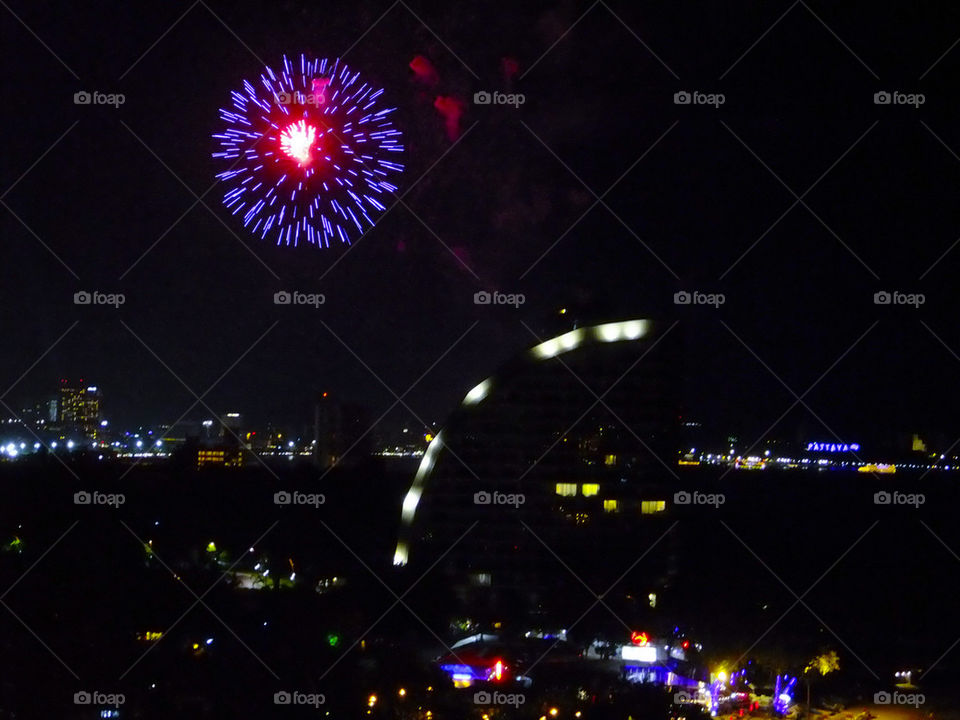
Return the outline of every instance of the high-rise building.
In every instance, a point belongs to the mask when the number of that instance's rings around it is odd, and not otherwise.
[[[97,386],[85,386],[82,377],[78,383],[72,383],[66,379],[61,379],[59,390],[57,420],[64,430],[80,432],[90,438],[96,438],[100,425],[102,410],[101,406],[102,398],[101,392]]]
[[[436,567],[431,573],[470,607],[540,610],[565,601],[570,569],[598,586],[610,584],[609,567],[628,568],[644,548],[656,546],[637,577],[626,579],[624,592],[634,598],[661,595],[677,570],[672,537],[659,541],[672,521],[668,500],[674,489],[679,402],[676,337],[659,330],[651,321],[638,319],[576,328],[531,347],[470,390],[428,447],[402,506],[400,535],[393,563],[398,566]]]
[[[227,412],[219,419],[221,424],[220,433],[220,442],[227,446],[238,447],[243,445],[243,421],[240,412]]]
[[[315,443],[315,460],[322,469],[348,462],[358,462],[370,453],[371,445],[369,417],[364,408],[339,402],[326,392],[321,392],[316,395],[314,421]]]

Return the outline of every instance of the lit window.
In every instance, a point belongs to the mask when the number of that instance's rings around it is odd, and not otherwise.
[[[666,508],[666,502],[662,500],[646,500],[641,502],[641,510],[642,514],[654,514],[664,512]]]
[[[616,464],[617,460],[617,456],[614,454],[609,454],[605,456],[605,465],[612,466]]]
[[[599,484],[593,483],[586,483],[581,486],[582,495],[586,497],[590,496],[594,496],[598,494],[599,490]]]
[[[567,497],[576,496],[577,492],[577,485],[574,483],[557,483],[555,489],[556,494],[558,495]]]
[[[603,508],[605,512],[614,512],[618,510],[618,500],[614,499],[605,499],[603,502]]]

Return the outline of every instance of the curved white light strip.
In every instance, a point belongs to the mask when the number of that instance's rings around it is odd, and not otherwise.
[[[488,378],[469,391],[462,402],[463,405],[467,406],[477,404],[487,397],[493,384],[493,378]]]
[[[531,348],[530,353],[538,359],[548,359],[560,354],[574,349],[580,345],[586,338],[586,329],[579,328],[543,342]]]
[[[649,321],[645,320],[632,320],[623,322],[611,323],[596,326],[592,328],[595,339],[604,342],[613,342],[638,339],[649,333]]]
[[[545,341],[531,348],[530,352],[536,359],[548,359],[577,348],[589,340],[593,339],[602,342],[612,342],[636,340],[648,334],[650,327],[649,320],[631,320],[629,321],[603,324],[587,328],[579,328]]]
[[[650,330],[650,321],[641,319],[599,325],[586,328],[578,328],[543,342],[531,348],[529,352],[537,359],[548,359],[577,348],[591,339],[600,342],[613,342],[637,340],[648,334]],[[443,444],[441,430],[429,445],[419,466],[413,482],[403,501],[401,518],[403,525],[408,526],[412,524],[423,493],[424,484],[436,461],[436,456]],[[481,402],[488,396],[493,385],[493,377],[486,379],[469,391],[462,402],[464,406],[476,405]],[[409,559],[409,549],[407,543],[401,539],[396,546],[393,562],[394,566],[405,566]]]
[[[408,524],[412,521],[419,503],[422,492],[423,481],[433,468],[436,455],[442,446],[442,430],[434,438],[429,445],[421,461],[413,482],[404,499],[402,507],[402,521]]]
[[[422,488],[413,485],[408,491],[404,499],[402,506],[402,521],[407,522],[412,521],[422,495]]]

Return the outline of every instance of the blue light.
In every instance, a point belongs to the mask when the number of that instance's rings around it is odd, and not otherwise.
[[[778,675],[776,679],[773,696],[773,708],[775,712],[784,715],[788,713],[790,707],[793,702],[793,688],[797,681],[796,677],[790,678],[786,674],[782,675]]]
[[[481,670],[476,670],[470,666],[465,664],[447,664],[440,666],[440,669],[447,673],[453,681],[475,681],[477,680],[484,681],[488,679],[488,673]]]
[[[836,443],[814,442],[808,442],[806,449],[809,452],[856,452],[860,450],[860,445],[857,443]]]

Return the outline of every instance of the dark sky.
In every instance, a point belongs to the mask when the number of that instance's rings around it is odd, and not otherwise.
[[[82,377],[103,387],[110,417],[118,423],[172,421],[193,404],[192,388],[217,411],[240,410],[256,421],[308,422],[311,391],[324,388],[379,415],[395,400],[380,380],[400,395],[443,355],[405,400],[427,422],[441,421],[463,393],[534,339],[523,323],[541,334],[556,329],[556,309],[569,306],[582,318],[651,316],[683,333],[687,351],[685,397],[692,414],[716,426],[760,433],[816,381],[803,406],[788,415],[777,432],[830,436],[821,423],[849,439],[894,429],[937,430],[955,438],[959,341],[956,285],[960,248],[947,252],[960,235],[960,126],[955,83],[960,65],[960,9],[950,4],[784,2],[698,3],[567,2],[533,3],[339,2],[63,3],[12,0],[1,13],[4,98],[0,276],[0,393],[29,370],[4,399],[16,408],[48,394],[60,376]],[[386,92],[407,147],[401,193],[426,173],[400,204],[352,249],[280,248],[249,234],[222,208],[211,139],[230,91],[289,53],[344,58]],[[276,307],[271,297],[280,288],[325,293],[321,310]],[[434,105],[437,95],[465,102],[456,147]],[[479,288],[526,294],[520,310],[473,305]],[[675,306],[672,294],[682,289],[724,293],[722,308]],[[74,306],[74,291],[124,292],[122,309]],[[875,306],[877,290],[925,293],[921,309]],[[522,108],[472,105],[476,90],[523,92]],[[78,89],[126,95],[121,108],[74,105]],[[874,92],[924,93],[922,108],[875,105]],[[673,104],[680,90],[725,94],[721,108]],[[437,85],[420,83],[408,65],[419,54],[437,70]],[[520,77],[504,78],[503,58],[516,60]]]

